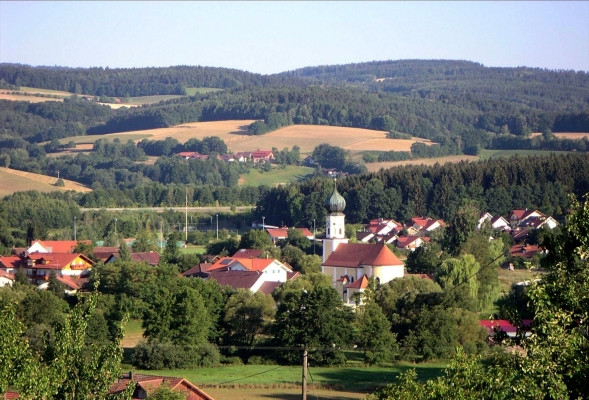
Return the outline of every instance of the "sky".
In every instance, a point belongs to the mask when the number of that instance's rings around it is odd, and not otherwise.
[[[524,66],[563,70],[589,71],[589,1],[547,1],[497,2],[469,1],[438,2],[418,1],[241,1],[183,1],[177,2],[139,1],[0,1],[0,62],[71,67],[134,67],[192,65],[232,68],[263,74],[270,74],[310,66],[407,59],[446,59],[474,61],[486,66],[507,67]]]

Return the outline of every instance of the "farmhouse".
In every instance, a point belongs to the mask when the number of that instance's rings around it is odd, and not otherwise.
[[[267,162],[272,162],[275,160],[275,156],[271,150],[259,150],[258,148],[258,150],[251,152],[251,159],[254,163]]]
[[[365,289],[367,280],[373,278],[381,285],[391,280],[404,276],[404,265],[385,244],[348,243],[348,239],[345,236],[345,217],[343,213],[346,203],[335,187],[331,196],[326,200],[325,205],[330,212],[326,218],[326,235],[323,241],[323,253],[322,272],[330,277],[333,284],[346,304],[354,305],[356,301],[355,294]]]
[[[426,235],[439,228],[444,226],[444,220],[435,220],[431,218],[427,217],[412,217],[408,225],[409,226],[408,230],[411,235]]]
[[[31,282],[38,285],[43,283],[48,280],[52,270],[58,276],[81,277],[87,275],[95,263],[83,254],[67,253],[51,253],[47,254],[41,253],[34,253],[24,257],[24,264],[26,267],[26,272],[27,276]]]

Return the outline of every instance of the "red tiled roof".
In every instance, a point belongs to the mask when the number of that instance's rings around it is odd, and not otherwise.
[[[252,152],[251,153],[251,157],[254,158],[261,158],[268,157],[274,153],[270,150],[257,150]]]
[[[3,277],[12,280],[16,279],[15,278],[14,274],[8,273],[2,270],[0,270],[0,277]]]
[[[364,275],[359,279],[355,281],[346,286],[346,288],[359,289],[363,289],[367,288],[369,284],[369,280],[366,275]]]
[[[327,260],[322,265],[326,266],[341,267],[360,267],[366,265],[380,266],[399,265],[403,265],[403,262],[384,244],[345,243],[341,243],[329,256]]]
[[[72,253],[74,248],[76,247],[79,242],[86,244],[91,244],[90,240],[77,241],[71,240],[64,240],[56,241],[46,240],[40,241],[42,240],[37,240],[32,242],[31,246],[36,243],[38,243],[48,250],[53,253]]]
[[[530,258],[539,253],[542,253],[542,249],[536,245],[517,244],[513,246],[509,249],[511,256],[515,257],[519,257]]]
[[[151,251],[149,252],[140,252],[132,253],[130,254],[131,258],[132,261],[137,262],[145,262],[149,264],[154,266],[158,264],[160,259],[160,254],[156,252]]]
[[[261,292],[265,294],[271,294],[275,289],[281,285],[282,285],[282,282],[264,282],[257,291]]]
[[[258,271],[245,271],[223,270],[213,270],[208,273],[208,279],[213,279],[223,286],[227,285],[235,289],[242,288],[246,289],[250,289],[258,280],[261,277],[262,273]]]
[[[56,275],[56,279],[67,286],[67,288],[73,290],[77,290],[81,289],[83,285],[89,281],[87,278],[76,278],[69,276],[62,276]]]
[[[118,256],[119,252],[119,248],[117,247],[107,247],[97,246],[99,247],[94,247],[93,252],[93,256],[103,261],[105,261],[112,255]]]
[[[35,264],[34,268],[41,269],[62,269],[74,261],[78,257],[82,258],[87,264],[94,265],[93,261],[83,254],[69,253],[31,253],[25,259],[35,260]],[[71,266],[72,269],[77,269],[73,266]],[[47,263],[41,261],[43,260]]]
[[[193,267],[183,272],[182,275],[188,277],[204,277],[208,276],[207,272],[212,268],[213,264],[207,263],[200,263],[200,264]]]
[[[412,277],[410,276],[418,277],[422,279],[426,279],[434,281],[432,276],[428,274],[418,273],[415,274],[407,273],[405,271],[404,276]]]
[[[266,228],[266,230],[270,235],[271,237],[276,238],[287,238],[288,234],[288,229],[290,228],[284,227],[282,228]],[[292,228],[301,232],[303,236],[307,237],[309,238],[314,236],[312,232],[309,229],[305,228]]]
[[[238,258],[258,258],[262,255],[263,251],[259,249],[240,249],[231,257]]]
[[[409,235],[407,236],[399,236],[396,243],[397,247],[403,248],[410,245],[410,244],[414,242],[418,239],[422,239],[423,240],[420,236]]]
[[[263,271],[268,265],[277,260],[273,259],[245,258],[226,257],[222,257],[212,266],[211,270],[230,268],[233,265],[240,264],[248,270],[251,271]]]
[[[22,258],[18,256],[7,256],[5,257],[0,257],[0,268],[6,269],[17,268],[20,266]]]
[[[126,377],[120,379],[111,386],[109,392],[111,395],[123,392],[131,381],[135,383],[137,389],[143,389],[148,396],[155,390],[165,384],[173,391],[187,394],[187,399],[196,400],[215,400],[198,387],[185,379],[177,377],[169,377],[140,374],[133,374],[132,378]],[[132,399],[145,398],[143,397],[136,397],[136,393],[133,393]]]

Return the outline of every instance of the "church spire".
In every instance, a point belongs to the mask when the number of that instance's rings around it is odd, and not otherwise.
[[[337,189],[337,179],[334,179],[334,190],[330,197],[327,198],[324,205],[332,214],[342,214],[346,206],[346,202]]]

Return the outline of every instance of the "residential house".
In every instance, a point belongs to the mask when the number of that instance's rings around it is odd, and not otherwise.
[[[489,337],[493,338],[496,332],[502,332],[511,338],[515,338],[517,335],[518,329],[511,323],[507,320],[479,320],[479,325],[482,327],[487,329]],[[531,326],[532,320],[522,320],[522,328],[526,331],[524,336],[528,336],[532,333],[529,331]]]
[[[207,394],[201,389],[184,378],[160,376],[142,374],[130,373],[125,374],[116,382],[110,387],[109,396],[120,394],[125,391],[129,384],[134,385],[134,390],[131,399],[145,399],[158,389],[164,385],[171,389],[174,392],[181,393],[188,400],[215,400],[211,396]]]
[[[25,256],[31,253],[73,253],[74,249],[78,244],[78,242],[85,244],[91,244],[90,240],[79,241],[71,240],[60,240],[56,241],[48,240],[36,240],[31,243],[31,246],[27,248],[25,252]]]
[[[492,229],[496,230],[509,231],[511,228],[509,223],[504,217],[500,216],[494,217],[488,212],[481,215],[477,224],[477,230],[480,230],[484,222],[488,221]]]
[[[136,262],[144,262],[150,265],[154,266],[158,265],[160,258],[160,254],[153,251],[147,252],[140,252],[130,253],[131,261]],[[111,254],[104,263],[108,263],[115,262],[119,258],[119,252]]]
[[[14,275],[3,270],[0,270],[0,287],[7,286],[12,286],[15,280],[15,279]]]
[[[259,258],[262,256],[263,250],[259,249],[239,249],[236,253],[232,255],[232,257],[237,258]]]
[[[396,247],[402,249],[413,251],[424,244],[425,242],[429,242],[429,237],[424,237],[413,235],[409,235],[407,236],[399,236],[396,241],[395,244]]]
[[[233,155],[234,160],[236,160],[239,162],[244,162],[251,161],[252,159],[252,152],[238,152]]]
[[[548,216],[537,210],[519,209],[515,209],[510,212],[508,219],[511,227],[514,228],[519,227],[536,229],[545,226],[550,229],[552,229],[558,225],[557,221],[553,218]]]
[[[528,245],[523,243],[521,244],[517,244],[513,246],[509,249],[511,256],[516,257],[531,258],[538,254],[544,254],[544,250],[536,245]]]
[[[193,159],[197,159],[204,160],[208,159],[209,155],[204,155],[197,152],[180,152],[175,155],[186,160]]]
[[[95,263],[84,254],[66,253],[33,253],[28,255],[24,259],[24,264],[26,268],[26,272],[27,276],[32,283],[39,285],[49,279],[52,270],[58,276],[82,277],[88,274]]]
[[[409,223],[408,231],[410,235],[427,235],[436,229],[440,228],[444,226],[444,220],[435,220],[431,218],[427,217],[413,217]]]
[[[276,241],[281,240],[285,240],[288,235],[288,229],[290,228],[285,227],[277,228],[273,228],[267,227],[265,230],[269,235],[273,243],[276,244]],[[314,240],[315,238],[314,234],[310,230],[306,228],[291,228],[301,232],[303,236],[307,237],[310,240]]]
[[[93,256],[103,262],[107,261],[109,257],[114,256],[118,257],[119,253],[119,247],[118,247],[97,246],[93,248]]]
[[[268,162],[269,163],[273,162],[275,160],[275,156],[271,150],[259,150],[258,148],[258,150],[251,152],[251,159],[255,164]]]
[[[14,272],[16,268],[20,267],[20,266],[22,262],[22,258],[19,256],[3,256],[5,257],[0,256],[0,271],[3,271],[7,273],[14,273]]]
[[[213,279],[222,285],[228,285],[235,289],[240,288],[247,288],[253,292],[270,290],[270,292],[276,287],[285,282],[298,276],[289,266],[275,259],[267,258],[245,258],[223,257],[211,266],[206,268],[205,273],[200,265],[197,272],[196,267],[184,273],[183,276],[199,276],[205,279]]]
[[[378,218],[370,221],[365,227],[365,231],[373,233],[374,235],[378,235],[382,236],[390,234],[392,232],[398,234],[403,228],[402,224],[392,219],[388,219]]]
[[[61,276],[57,275],[56,278],[60,283],[64,285],[64,292],[68,295],[75,295],[79,290],[83,289],[85,285],[89,282],[89,278],[78,277],[68,276]],[[50,282],[46,281],[38,286],[38,289],[45,290],[49,288],[49,283]]]

